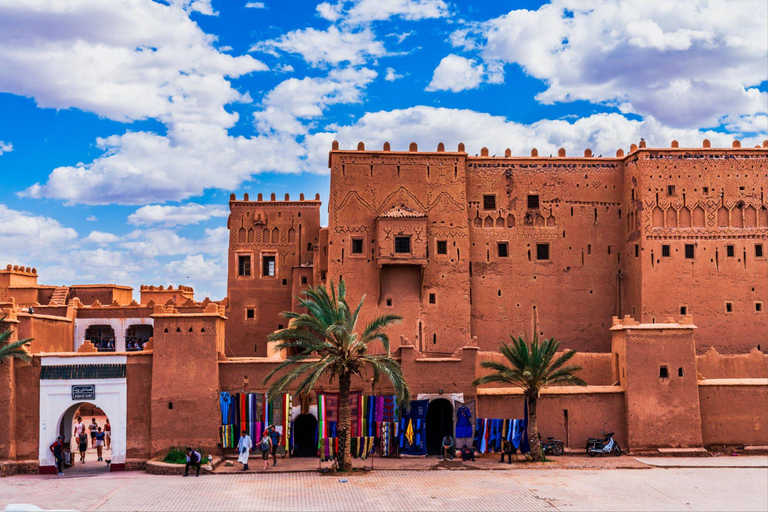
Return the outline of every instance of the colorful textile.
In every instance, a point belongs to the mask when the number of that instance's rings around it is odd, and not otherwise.
[[[234,409],[233,411],[234,400],[232,396],[229,392],[220,392],[220,407],[222,419],[221,422],[222,425],[230,425],[234,423]]]
[[[502,440],[510,441],[515,448],[519,449],[524,453],[531,449],[525,445],[526,431],[526,421],[521,419],[498,419],[476,418],[475,444],[476,450],[480,453],[500,452]]]
[[[268,394],[264,393],[263,396],[262,413],[262,417],[263,429],[266,430],[272,423],[273,417],[273,407],[268,398]]]
[[[236,425],[222,425],[220,428],[220,440],[223,448],[231,448],[235,446],[236,441],[239,437],[239,435],[236,436]]]
[[[379,455],[385,457],[395,456],[397,452],[397,423],[391,422],[380,422],[379,433],[380,442],[379,443]]]
[[[472,433],[471,414],[469,408],[465,406],[462,406],[458,408],[456,415],[457,416],[456,429],[456,438],[467,438],[472,437]]]
[[[374,449],[375,443],[375,437],[352,437],[350,441],[350,448],[351,456],[354,458],[366,459],[370,456]]]
[[[281,441],[282,446],[288,451],[290,450],[291,442],[290,440],[292,432],[291,412],[292,410],[292,398],[290,394],[283,394],[282,401],[282,416],[283,434]]]
[[[381,421],[386,422],[396,422],[398,419],[396,403],[396,396],[384,396],[383,399],[382,413],[382,417]]]
[[[426,417],[428,404],[429,400],[418,400],[410,402],[410,409],[403,407],[400,419],[399,436],[399,445],[400,453],[412,455],[426,455]],[[409,427],[412,433],[406,437],[406,432]]]
[[[325,396],[321,394],[322,395],[318,395],[318,448],[322,450],[322,439],[328,438],[328,434],[326,416],[326,407]],[[321,456],[322,458],[322,451]]]
[[[335,437],[333,438],[321,438],[319,442],[320,444],[320,453],[321,461],[328,461],[337,459],[338,449],[338,441]]]

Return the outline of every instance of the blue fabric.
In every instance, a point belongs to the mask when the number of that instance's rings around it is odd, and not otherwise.
[[[462,406],[457,410],[456,437],[459,438],[468,438],[472,436],[471,414],[469,410],[466,406]]]
[[[426,417],[429,400],[417,400],[410,403],[410,411],[403,406],[400,420],[399,437],[399,444],[401,449],[401,453],[413,455],[427,455],[426,442],[426,434],[425,430],[426,424]],[[409,420],[412,421],[413,435],[413,443],[409,444],[405,435]]]

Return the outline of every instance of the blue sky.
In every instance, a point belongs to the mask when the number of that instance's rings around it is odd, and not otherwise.
[[[388,140],[396,150],[415,140],[422,149],[464,142],[470,155],[487,145],[493,153],[527,154],[535,146],[544,155],[564,146],[571,155],[588,148],[606,156],[645,137],[651,146],[667,146],[672,139],[697,148],[705,137],[724,147],[737,137],[745,145],[761,144],[768,130],[768,8],[764,1],[560,0],[549,2],[464,2],[440,0],[243,1],[191,0],[54,1],[44,7],[32,0],[0,0],[0,240],[0,262],[38,267],[42,283],[188,284],[198,289],[198,297],[222,298],[226,292],[227,201],[230,193],[328,194],[327,153],[334,138],[351,148],[360,140],[375,148]]]

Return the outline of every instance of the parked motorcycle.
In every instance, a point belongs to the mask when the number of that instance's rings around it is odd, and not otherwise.
[[[593,438],[589,438],[586,445],[587,454],[592,458],[598,454],[613,454],[616,456],[620,456],[622,452],[617,442],[613,438],[614,432],[607,433],[601,431],[604,437],[603,439]]]
[[[554,456],[561,456],[564,452],[564,447],[563,442],[552,437],[547,437],[548,441],[546,443],[542,441],[540,432],[539,435],[539,440],[541,447],[542,453],[546,455],[550,454]]]

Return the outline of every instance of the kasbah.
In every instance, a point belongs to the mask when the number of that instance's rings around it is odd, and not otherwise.
[[[310,199],[230,197],[227,297],[197,301],[190,286],[141,286],[139,302],[133,299],[132,288],[113,284],[56,286],[39,285],[37,269],[12,264],[0,272],[0,330],[12,330],[11,340],[31,338],[32,362],[0,363],[0,467],[3,476],[20,472],[56,472],[49,444],[60,434],[70,443],[72,417],[84,400],[71,387],[95,392],[89,402],[109,416],[112,426],[111,471],[138,468],[177,445],[195,445],[217,454],[227,449],[222,437],[221,392],[264,394],[264,377],[289,355],[267,342],[268,334],[288,327],[280,312],[299,308],[296,298],[307,287],[345,280],[352,303],[366,297],[360,325],[378,315],[392,313],[403,319],[387,332],[412,392],[453,417],[455,404],[474,402],[474,413],[480,418],[522,418],[525,398],[518,388],[470,385],[483,371],[480,362],[500,358],[498,344],[534,330],[578,352],[574,359],[587,386],[548,387],[540,396],[539,430],[560,436],[569,448],[579,449],[601,429],[611,430],[621,446],[638,453],[661,448],[768,445],[768,243],[768,141],[754,148],[712,148],[706,139],[701,148],[647,148],[644,141],[611,157],[595,156],[587,149],[581,157],[558,155],[490,156],[487,148],[471,157],[461,143],[456,150],[419,151],[415,142],[406,151],[378,150],[342,150],[335,141],[329,154],[330,184],[328,227],[320,227],[320,195]],[[270,419],[286,433],[292,422],[317,414],[316,393],[272,404]],[[359,379],[352,387],[367,394],[392,395],[389,383]],[[333,392],[333,384],[323,383],[318,388]]]

